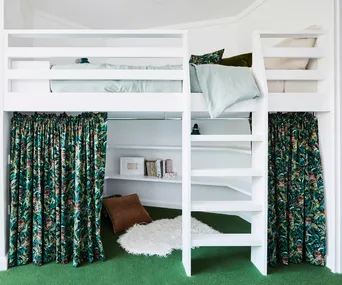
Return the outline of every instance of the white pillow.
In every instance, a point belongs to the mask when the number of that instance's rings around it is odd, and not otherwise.
[[[309,62],[309,58],[265,58],[265,69],[282,70],[305,70]],[[277,47],[300,47],[307,48],[314,47],[316,42],[316,38],[288,38],[274,46]],[[320,28],[316,26],[310,26],[305,30],[315,30]]]

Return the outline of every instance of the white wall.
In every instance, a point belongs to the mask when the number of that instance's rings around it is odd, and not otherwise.
[[[252,48],[252,40],[251,42],[253,32],[257,30],[276,31],[281,31],[302,30],[312,25],[317,25],[328,30],[333,28],[333,17],[334,13],[333,6],[333,0],[269,0],[264,2],[255,10],[244,17],[238,22],[237,35],[238,49],[240,53],[251,52]]]
[[[32,18],[32,14],[30,4],[29,6],[28,1],[16,0],[5,0],[5,28],[8,29],[28,29],[32,27],[32,23],[31,22]]]

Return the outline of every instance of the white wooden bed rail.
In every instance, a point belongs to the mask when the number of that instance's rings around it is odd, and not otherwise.
[[[148,111],[183,112],[185,106],[183,92],[179,93],[78,93],[71,94],[63,93],[51,93],[48,87],[45,92],[38,90],[34,86],[18,93],[11,90],[12,83],[21,82],[38,82],[54,80],[169,80],[183,82],[190,79],[185,76],[184,70],[115,70],[111,69],[91,70],[45,69],[28,67],[16,69],[12,68],[12,61],[37,61],[64,58],[74,59],[82,57],[103,59],[108,58],[137,59],[153,58],[168,59],[172,58],[178,59],[181,64],[187,63],[184,68],[188,68],[188,52],[185,45],[187,31],[151,30],[128,30],[100,31],[92,30],[88,31],[32,30],[6,30],[5,35],[5,82],[4,107],[5,111],[45,111],[50,112],[71,111],[75,112],[82,111]],[[101,38],[117,40],[124,39],[137,39],[152,43],[147,46],[137,47],[138,43],[133,43],[134,46],[114,47],[35,47],[29,46],[21,47],[11,46],[9,41],[13,38],[30,39],[39,39],[43,38],[52,39],[92,39]],[[167,39],[173,39],[178,40],[178,45],[163,46],[153,46],[157,40],[163,41]]]

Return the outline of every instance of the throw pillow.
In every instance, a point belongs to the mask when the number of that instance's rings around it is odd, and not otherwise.
[[[247,54],[242,54],[227,58],[223,58],[220,64],[222,65],[229,66],[238,66],[251,67],[252,65],[252,53],[245,53]]]
[[[222,49],[214,52],[202,55],[191,55],[191,57],[189,63],[198,65],[203,64],[220,64],[221,62],[224,51],[224,49]]]
[[[136,224],[144,223],[148,223],[152,222],[151,217],[142,205],[137,194],[133,194],[126,196],[120,197],[104,198],[103,203],[111,219],[114,233],[117,233],[129,228]]]

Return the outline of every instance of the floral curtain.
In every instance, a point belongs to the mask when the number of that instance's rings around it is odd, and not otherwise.
[[[274,265],[278,262],[285,264],[306,261],[315,265],[325,265],[326,245],[326,220],[324,206],[324,190],[322,170],[319,147],[317,120],[313,114],[307,113],[278,113],[269,115],[269,174],[268,181],[269,185],[268,212],[269,223],[268,228],[268,257],[270,265]]]
[[[11,143],[10,188],[11,196],[10,219],[9,266],[26,264],[32,261],[34,264],[41,265],[54,260],[58,263],[66,263],[72,260],[74,266],[78,266],[82,261],[92,262],[96,259],[104,260],[104,254],[100,234],[100,216],[102,204],[102,195],[104,184],[107,131],[106,114],[85,113],[75,117],[66,115],[36,114],[30,116],[17,113],[12,117]]]

